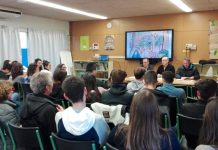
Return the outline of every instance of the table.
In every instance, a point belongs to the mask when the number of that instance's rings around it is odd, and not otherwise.
[[[173,84],[176,85],[183,85],[194,86],[197,81],[198,80],[188,80],[178,79],[174,79],[174,80]],[[128,76],[125,80],[126,82],[130,82],[136,78],[133,76],[129,77]],[[163,82],[162,78],[158,78],[158,83],[160,84],[164,83]]]

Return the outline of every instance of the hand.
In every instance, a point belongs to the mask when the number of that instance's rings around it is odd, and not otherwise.
[[[62,106],[58,105],[56,105],[56,108],[58,112],[64,111],[64,108]]]
[[[194,80],[194,77],[193,76],[188,79],[193,80]]]

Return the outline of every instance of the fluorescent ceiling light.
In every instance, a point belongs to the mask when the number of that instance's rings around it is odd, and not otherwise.
[[[49,7],[65,11],[69,12],[83,15],[99,19],[107,19],[107,17],[91,13],[86,12],[79,10],[68,7],[61,5],[49,2],[48,2],[41,0],[26,0],[24,1],[40,5]]]
[[[170,2],[171,2],[175,5],[181,9],[186,12],[192,12],[192,9],[186,5],[183,1],[179,0],[170,0]]]

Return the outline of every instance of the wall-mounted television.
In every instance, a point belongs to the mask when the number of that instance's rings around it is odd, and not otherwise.
[[[161,30],[154,30],[134,31],[129,31],[125,32],[125,59],[140,60],[144,58],[155,59],[157,60],[163,57],[168,57],[171,61],[173,58],[173,29],[163,29]]]

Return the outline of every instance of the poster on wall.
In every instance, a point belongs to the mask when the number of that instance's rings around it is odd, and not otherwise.
[[[114,42],[114,35],[106,35],[104,41],[104,49],[107,50],[114,50],[115,49]]]
[[[80,51],[88,51],[89,49],[89,36],[80,36]]]
[[[209,47],[210,53],[209,51],[210,55],[210,59],[218,59],[218,20],[212,20],[210,21],[209,34]]]

